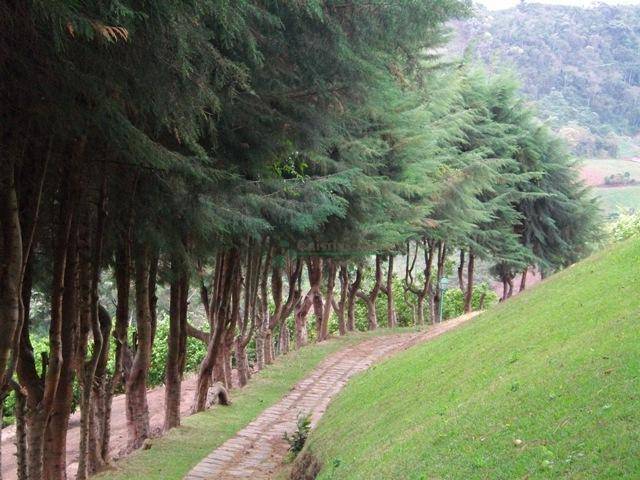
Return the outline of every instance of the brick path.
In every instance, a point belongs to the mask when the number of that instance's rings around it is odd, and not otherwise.
[[[311,375],[298,383],[282,400],[265,410],[253,421],[233,437],[206,457],[188,473],[184,480],[231,480],[247,478],[255,479],[269,479],[278,469],[287,452],[287,443],[282,439],[285,432],[293,433],[296,428],[296,421],[299,413],[312,414],[312,426],[315,426],[325,411],[330,401],[341,389],[350,377],[366,369],[376,361],[421,342],[431,339],[459,325],[472,318],[475,314],[469,314],[437,325],[424,332],[417,332],[380,336],[346,348],[328,357],[315,369]]]

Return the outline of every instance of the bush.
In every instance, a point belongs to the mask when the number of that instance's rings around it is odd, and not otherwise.
[[[299,413],[297,419],[296,431],[291,436],[285,431],[283,438],[289,445],[289,451],[295,456],[302,450],[307,439],[311,428],[311,415]]]
[[[620,211],[617,219],[610,228],[611,238],[615,241],[621,241],[640,234],[640,213],[634,213],[626,211]]]
[[[443,319],[456,318],[464,313],[464,294],[459,288],[446,290],[444,297],[443,310]],[[484,294],[484,301],[482,307],[485,309],[498,302],[498,295],[485,283],[481,283],[474,287],[472,298],[472,310],[478,310],[481,306],[481,301]]]

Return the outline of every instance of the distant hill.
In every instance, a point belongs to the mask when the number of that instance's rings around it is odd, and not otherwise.
[[[451,49],[460,54],[467,46],[471,46],[475,55],[491,66],[505,65],[514,67],[521,78],[524,92],[537,102],[541,116],[549,120],[571,143],[576,153],[613,156],[621,142],[617,135],[633,137],[640,131],[640,7],[599,5],[593,8],[585,8],[524,3],[515,8],[490,12],[479,6],[476,18],[454,24],[456,35]]]

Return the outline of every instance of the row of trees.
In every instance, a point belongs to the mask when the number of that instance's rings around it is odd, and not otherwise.
[[[444,42],[444,22],[467,14],[468,4],[454,0],[408,1],[404,2],[313,0],[303,2],[235,0],[181,2],[67,1],[55,2],[4,2],[0,8],[1,121],[0,258],[0,395],[15,394],[19,479],[66,479],[66,437],[75,381],[80,387],[81,436],[78,478],[83,479],[109,462],[111,400],[115,392],[125,392],[130,449],[138,448],[150,434],[147,378],[158,321],[158,292],[169,290],[169,321],[165,429],[180,425],[180,388],[185,366],[187,335],[207,343],[207,352],[199,367],[193,411],[204,410],[213,380],[230,385],[233,364],[243,386],[252,374],[246,349],[255,343],[257,370],[273,362],[275,351],[285,353],[308,342],[308,321],[315,320],[315,339],[327,339],[331,317],[336,317],[340,335],[355,329],[355,303],[365,303],[369,329],[377,328],[376,299],[386,294],[388,326],[397,324],[392,292],[395,271],[414,304],[417,325],[432,320],[442,298],[438,285],[448,257],[459,254],[459,278],[470,310],[476,261],[489,261],[505,285],[533,264],[548,272],[571,263],[585,252],[593,232],[594,208],[561,144],[531,115],[509,75],[490,78],[464,61],[451,65],[440,64],[432,52]],[[31,340],[41,326],[31,320],[34,294],[45,295],[49,308],[48,351],[36,360]],[[190,324],[190,297],[198,290],[207,325]],[[112,316],[101,294],[107,278],[115,281],[116,308]]]

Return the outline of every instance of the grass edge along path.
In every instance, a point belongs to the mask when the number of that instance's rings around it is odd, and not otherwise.
[[[602,479],[640,478],[640,361],[640,239],[634,239],[600,253],[552,277],[446,335],[406,351],[351,380],[331,404],[304,448],[323,464],[319,479],[422,479],[547,478]]]
[[[360,332],[341,337],[334,337],[327,341],[319,344],[311,344],[301,349],[277,358],[274,363],[262,371],[254,374],[245,388],[231,390],[232,405],[228,407],[215,406],[205,412],[182,418],[181,426],[160,437],[151,440],[151,448],[147,450],[139,450],[117,461],[108,469],[92,478],[99,480],[180,480],[203,458],[230,438],[254,419],[265,409],[277,402],[295,385],[304,378],[328,356],[350,345],[354,345],[374,336],[416,331],[416,328],[388,329],[384,328],[373,332]]]

